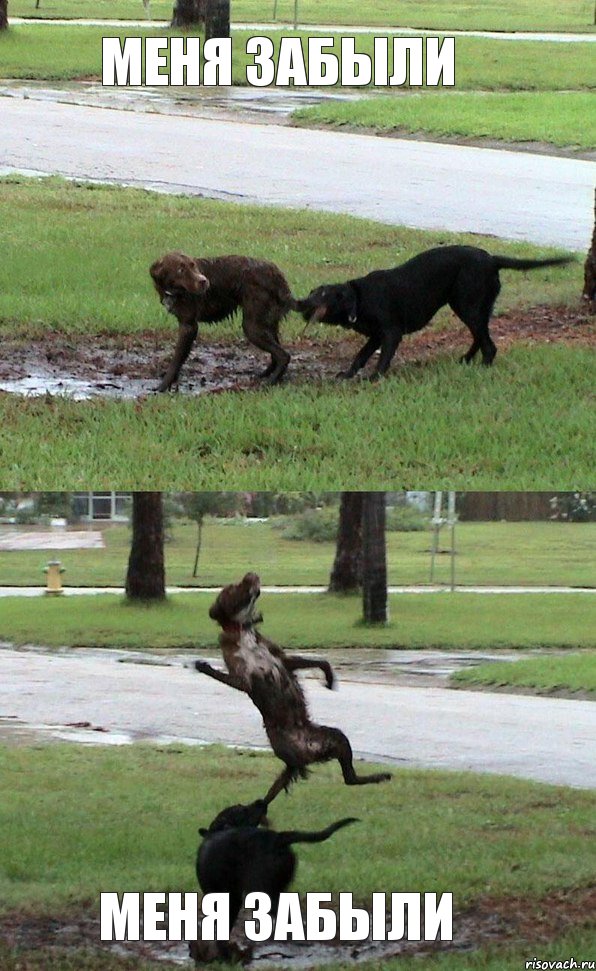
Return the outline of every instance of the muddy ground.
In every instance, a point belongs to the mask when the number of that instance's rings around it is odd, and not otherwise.
[[[337,940],[327,944],[297,943],[268,943],[255,945],[250,968],[280,967],[298,969],[323,966],[334,961],[354,963],[373,960],[382,961],[394,956],[427,954],[436,951],[471,951],[490,945],[528,942],[528,946],[549,942],[575,928],[590,925],[596,910],[596,886],[551,893],[539,900],[522,897],[483,898],[466,910],[453,915],[453,942],[371,942],[343,944]],[[95,911],[79,909],[54,916],[37,916],[33,913],[11,912],[0,918],[0,939],[18,954],[48,949],[57,956],[77,948],[101,949],[117,955],[163,961],[164,967],[179,966],[194,967],[188,959],[188,945],[184,943],[138,942],[112,944],[100,942],[99,917]]]
[[[86,338],[51,332],[39,340],[26,343],[15,339],[3,341],[3,356],[0,362],[0,390],[25,396],[49,394],[65,395],[76,400],[95,398],[135,398],[152,393],[172,354],[175,336],[171,329],[120,336],[100,336]],[[268,359],[243,341],[213,342],[206,327],[182,372],[180,391],[195,395],[250,388],[258,384],[257,376]],[[494,320],[490,329],[500,351],[521,344],[558,344],[592,346],[596,344],[595,321],[584,308],[539,306],[523,311],[512,311]],[[295,384],[331,379],[351,358],[363,340],[355,334],[338,339],[311,338],[307,334],[293,343],[287,342],[292,358],[287,380]],[[394,369],[400,360],[421,364],[443,357],[459,357],[467,348],[470,339],[464,327],[454,327],[441,330],[426,329],[405,339],[400,347]]]

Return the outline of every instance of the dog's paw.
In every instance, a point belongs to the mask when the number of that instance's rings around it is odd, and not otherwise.
[[[207,673],[211,671],[211,665],[206,660],[199,659],[194,662],[194,667],[198,672],[203,673]]]
[[[352,372],[348,370],[344,370],[336,373],[336,380],[348,380],[354,377]]]

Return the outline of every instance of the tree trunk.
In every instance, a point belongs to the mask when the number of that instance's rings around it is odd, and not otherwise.
[[[206,0],[205,31],[205,39],[230,37],[230,0]]]
[[[583,296],[588,302],[588,306],[591,313],[596,313],[596,191],[595,193],[594,226],[591,244],[585,263],[584,270],[584,283]]]
[[[197,521],[198,530],[197,539],[195,558],[193,569],[193,578],[196,578],[198,570],[198,566],[200,554],[202,539],[203,517],[204,516],[200,516]]]
[[[342,492],[341,497],[336,552],[329,583],[329,592],[336,592],[345,593],[360,590],[362,583],[362,509],[364,492]]]
[[[205,24],[206,8],[207,0],[175,0],[175,4],[173,9],[171,27],[186,27],[199,26]]]
[[[0,30],[7,29],[8,25],[8,15],[7,10],[8,4],[8,0],[0,0]]]
[[[165,599],[164,537],[162,495],[160,492],[134,492],[133,497],[132,522],[132,540],[126,580],[126,595],[128,600],[156,601]]]
[[[366,623],[384,623],[388,620],[387,609],[387,578],[385,532],[386,511],[385,506],[386,498],[384,492],[368,492],[364,494],[362,521],[363,555],[363,618]]]

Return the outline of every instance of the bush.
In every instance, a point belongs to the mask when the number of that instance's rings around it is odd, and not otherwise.
[[[390,532],[405,532],[422,531],[428,528],[429,524],[429,519],[415,506],[407,505],[391,507],[387,509],[386,522],[386,530]]]
[[[276,523],[276,528],[281,528],[283,537],[292,540],[308,540],[314,542],[335,542],[337,537],[338,521],[338,506],[326,506],[318,509],[308,509],[296,516]]]

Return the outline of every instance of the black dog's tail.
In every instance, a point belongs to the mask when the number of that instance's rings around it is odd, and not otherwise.
[[[278,839],[286,846],[296,843],[318,843],[326,840],[338,830],[352,823],[360,821],[359,819],[351,817],[342,819],[332,824],[325,829],[317,832],[289,831],[277,833]]]
[[[497,269],[512,269],[520,271],[535,269],[541,267],[550,266],[565,265],[574,262],[574,257],[558,257],[542,259],[520,259],[497,255],[493,255],[492,258]]]

